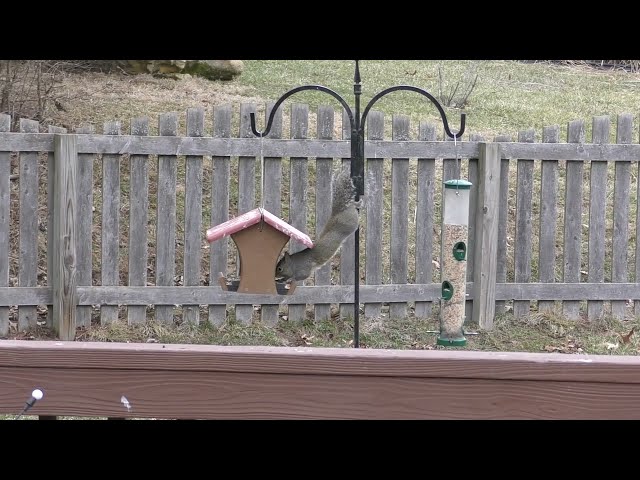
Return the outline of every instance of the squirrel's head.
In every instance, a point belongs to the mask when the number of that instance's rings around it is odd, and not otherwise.
[[[291,262],[290,261],[290,255],[286,251],[283,257],[279,260],[276,266],[275,275],[275,279],[278,281],[284,281],[288,280],[291,276],[293,272],[289,266]]]

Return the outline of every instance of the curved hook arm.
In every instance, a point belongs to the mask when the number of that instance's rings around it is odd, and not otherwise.
[[[449,128],[448,122],[444,111],[439,102],[429,93],[425,90],[418,87],[407,85],[399,85],[384,90],[373,97],[366,107],[362,115],[361,128],[365,125],[367,115],[373,104],[385,95],[394,91],[402,90],[413,91],[421,94],[425,96],[437,107],[442,119],[445,131],[449,137],[458,139],[462,136],[465,130],[465,123],[466,113],[461,113],[460,127],[459,131],[454,135]]]
[[[258,132],[256,129],[255,113],[251,111],[250,115],[251,129],[254,135],[259,137],[268,135],[271,128],[276,111],[286,98],[300,91],[307,90],[316,90],[328,93],[338,100],[345,109],[348,115],[352,131],[355,127],[355,123],[352,111],[344,99],[336,92],[326,87],[318,85],[307,85],[303,86],[297,87],[285,93],[280,98],[274,105],[269,116],[264,132]]]

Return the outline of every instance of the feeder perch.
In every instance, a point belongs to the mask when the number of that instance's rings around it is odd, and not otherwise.
[[[211,243],[219,239],[230,236],[236,245],[240,256],[240,282],[228,282],[221,272],[219,279],[222,290],[235,291],[242,293],[275,294],[292,294],[296,283],[292,282],[287,290],[285,283],[275,283],[275,270],[280,253],[289,240],[293,239],[301,242],[309,248],[313,248],[313,243],[310,237],[263,208],[257,208],[207,230],[206,235],[207,241]]]
[[[441,245],[441,265],[442,292],[440,317],[440,331],[437,341],[437,345],[452,346],[464,346],[466,342],[463,329],[465,319],[467,259],[468,245],[469,194],[472,184],[464,179],[444,181],[443,210],[443,223]]]

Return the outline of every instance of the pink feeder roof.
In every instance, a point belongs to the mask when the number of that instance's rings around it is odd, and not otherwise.
[[[264,221],[276,229],[296,240],[301,242],[309,248],[313,248],[313,243],[310,237],[266,210],[262,208],[255,209],[240,215],[207,230],[206,235],[208,243],[230,235],[256,224],[264,217]]]

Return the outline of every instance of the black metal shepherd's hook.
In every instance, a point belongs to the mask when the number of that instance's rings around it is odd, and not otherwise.
[[[354,84],[355,112],[353,112],[345,100],[336,92],[326,87],[319,85],[308,85],[297,87],[285,93],[275,102],[268,119],[264,131],[260,132],[256,129],[255,112],[250,113],[251,130],[256,137],[268,135],[278,108],[287,98],[298,92],[306,90],[315,90],[325,92],[336,98],[345,110],[349,119],[351,131],[351,176],[356,187],[356,193],[355,200],[358,201],[360,196],[364,194],[364,133],[367,116],[372,106],[384,96],[391,92],[404,90],[419,93],[426,97],[435,105],[439,112],[442,120],[445,132],[449,137],[457,139],[461,137],[465,130],[465,113],[461,113],[460,128],[455,134],[451,132],[445,112],[439,102],[429,93],[425,90],[414,86],[406,85],[400,85],[388,88],[375,95],[366,106],[362,116],[360,112],[361,78],[359,68],[359,61],[355,60]],[[359,349],[359,227],[355,232],[354,306],[354,347]]]

